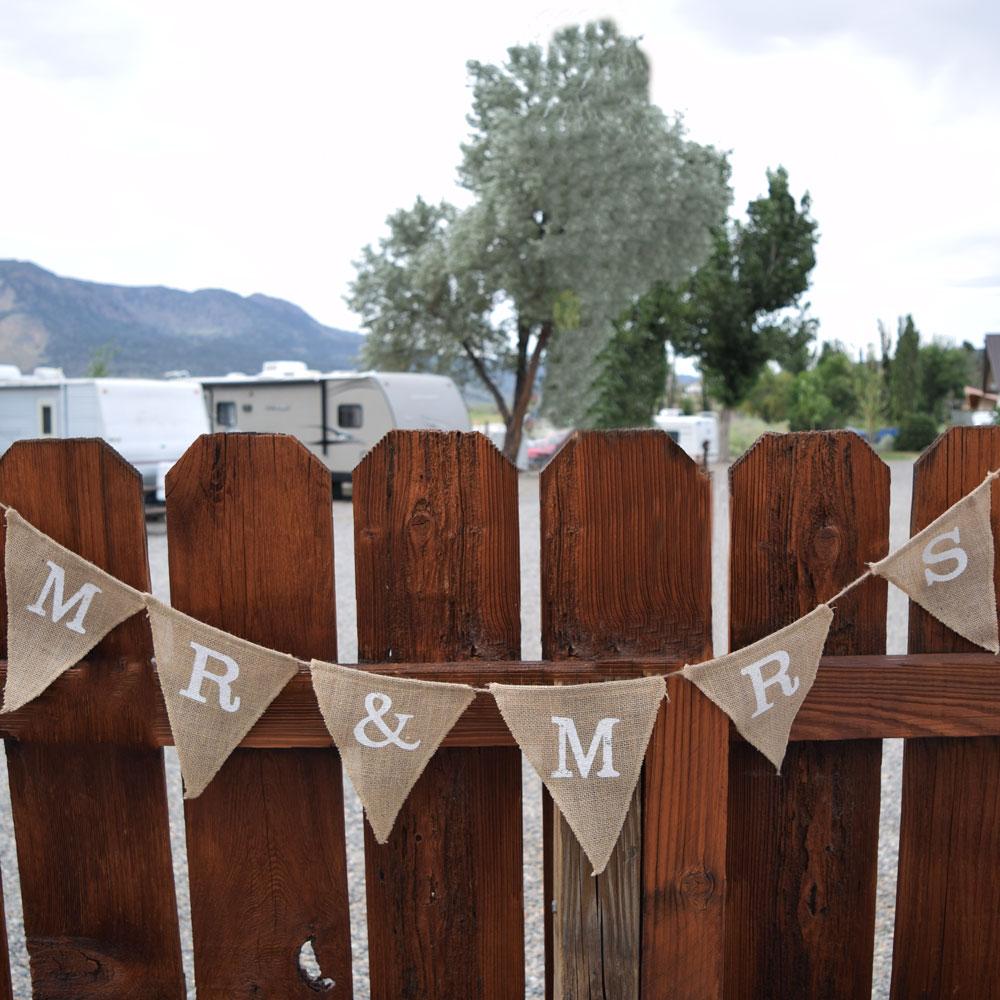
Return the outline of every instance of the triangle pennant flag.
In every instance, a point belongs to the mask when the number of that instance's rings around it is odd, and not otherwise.
[[[749,646],[727,655],[699,664],[685,666],[681,673],[728,715],[741,735],[773,763],[779,772],[786,750],[792,724],[816,677],[821,656],[833,616],[831,608],[824,604],[791,624]]]
[[[37,697],[63,672],[86,656],[115,626],[143,609],[143,595],[54,541],[21,517],[14,509],[6,509],[5,571],[8,619],[8,669],[2,712],[14,711]]]
[[[313,685],[322,715],[341,756],[342,762],[358,795],[378,843],[386,843],[403,803],[446,735],[475,698],[475,691],[467,685],[433,682],[387,676],[313,660],[311,665]]]
[[[562,686],[488,685],[506,724],[563,815],[598,876],[606,867],[625,821],[662,699],[666,696],[666,681],[661,675],[628,680]]]
[[[956,633],[995,654],[1000,650],[994,582],[994,543],[990,520],[991,508],[992,476],[987,478],[983,483],[914,536],[898,550],[870,567],[873,572],[895,584],[915,602]]]
[[[211,627],[147,596],[146,601],[152,632],[157,672],[183,777],[185,798],[194,798],[200,794],[278,694],[299,670],[301,662],[286,654],[276,652]]]

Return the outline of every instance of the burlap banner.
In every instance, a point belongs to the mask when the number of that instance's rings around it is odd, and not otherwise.
[[[143,595],[52,540],[8,507],[6,514],[5,571],[8,617],[8,671],[2,712],[17,710],[43,692],[61,673],[82,659],[112,628],[144,608]]]
[[[151,626],[157,671],[179,760],[187,799],[200,795],[217,771],[300,667],[300,662],[291,656],[265,648],[206,625],[175,610],[147,595],[146,600]]]
[[[820,605],[804,617],[751,645],[730,654],[700,664],[684,666],[682,673],[729,716],[742,736],[769,759],[779,771],[785,754],[792,725],[801,705],[814,682],[833,614],[828,605]]]
[[[313,660],[311,665],[313,685],[323,718],[341,755],[342,762],[360,799],[377,842],[385,844],[402,805],[437,748],[476,695],[470,686],[390,677]]]
[[[988,478],[982,484],[909,540],[904,546],[881,561],[871,564],[872,571],[895,584],[913,600],[949,628],[970,641],[996,654],[1000,650],[994,582],[994,544],[990,521],[992,480]]]
[[[589,860],[596,876],[605,869],[619,836],[632,799],[661,700],[667,695],[663,676],[580,685],[547,687],[489,684],[489,688],[511,733],[551,794]]]

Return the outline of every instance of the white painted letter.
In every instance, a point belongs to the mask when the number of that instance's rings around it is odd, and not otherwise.
[[[956,561],[955,569],[943,574],[936,573],[929,569],[924,569],[928,587],[937,582],[948,582],[960,576],[968,566],[968,556],[964,549],[957,546],[941,552],[934,552],[934,546],[940,541],[945,540],[960,543],[959,528],[935,536],[924,549],[922,555],[923,562],[928,566],[952,559]]]
[[[743,668],[741,674],[749,676],[753,686],[757,707],[751,718],[755,718],[774,707],[767,699],[766,688],[778,683],[784,696],[791,696],[798,690],[800,682],[798,677],[790,678],[787,673],[790,663],[789,653],[783,651],[777,651]],[[770,662],[777,662],[779,667],[775,674],[767,680],[763,679],[762,668]]]
[[[190,644],[196,653],[191,677],[188,687],[178,692],[183,696],[205,705],[206,699],[201,693],[202,684],[206,679],[218,685],[220,706],[225,712],[237,712],[240,706],[240,697],[232,695],[230,684],[239,676],[239,667],[236,661],[230,657],[192,641]],[[212,673],[205,668],[210,657],[225,665],[226,671],[224,675]]]
[[[559,727],[559,765],[557,770],[552,772],[552,777],[573,777],[572,773],[567,767],[567,745],[571,748],[581,777],[587,778],[600,745],[602,753],[602,766],[595,776],[607,778],[619,777],[620,773],[614,770],[612,756],[612,732],[614,725],[621,721],[617,718],[605,718],[600,720],[596,728],[588,752],[584,754],[574,720],[570,718],[551,716],[551,721]]]
[[[94,596],[102,591],[94,584],[86,583],[65,602],[64,598],[65,573],[62,567],[46,559],[49,570],[49,574],[41,592],[34,604],[28,606],[26,610],[42,617],[46,617],[44,603],[51,591],[52,597],[52,621],[57,624],[76,604],[80,606],[73,618],[66,623],[65,628],[82,635],[86,635],[83,622]]]

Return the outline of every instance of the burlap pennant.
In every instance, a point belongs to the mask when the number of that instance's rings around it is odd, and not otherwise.
[[[144,608],[143,595],[64,547],[35,528],[10,507],[6,512],[5,571],[8,618],[8,671],[2,712],[14,711],[38,696],[65,670],[82,659],[112,628]]]
[[[824,604],[791,624],[749,646],[722,657],[699,664],[684,666],[682,673],[729,716],[742,736],[769,759],[779,771],[785,754],[792,725],[801,705],[814,682],[833,615],[831,608]]]
[[[1000,650],[994,582],[994,544],[990,521],[992,480],[988,479],[913,537],[898,550],[879,562],[870,564],[872,571],[895,584],[914,601],[956,633],[996,654]]]
[[[551,794],[593,867],[593,875],[601,874],[610,859],[628,811],[661,701],[667,694],[663,676],[582,685],[545,687],[493,684],[489,686],[509,730]]]
[[[470,686],[390,677],[313,660],[311,667],[313,684],[320,710],[364,809],[378,844],[386,843],[401,806],[436,750],[476,695]]]
[[[148,596],[146,600],[152,632],[157,671],[180,764],[186,799],[199,796],[225,761],[300,667],[300,662],[292,657],[257,645],[201,623]]]

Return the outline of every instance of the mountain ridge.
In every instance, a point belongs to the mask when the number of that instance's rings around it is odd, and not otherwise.
[[[0,363],[15,364],[26,371],[40,365],[61,367],[68,376],[84,375],[95,361],[104,360],[109,375],[160,376],[166,371],[187,370],[194,374],[223,374],[230,371],[257,372],[266,359],[300,360],[319,370],[354,369],[363,338],[360,334],[323,325],[294,303],[258,292],[245,296],[223,289],[208,288],[187,292],[161,285],[127,286],[62,277],[32,262],[0,259]]]

